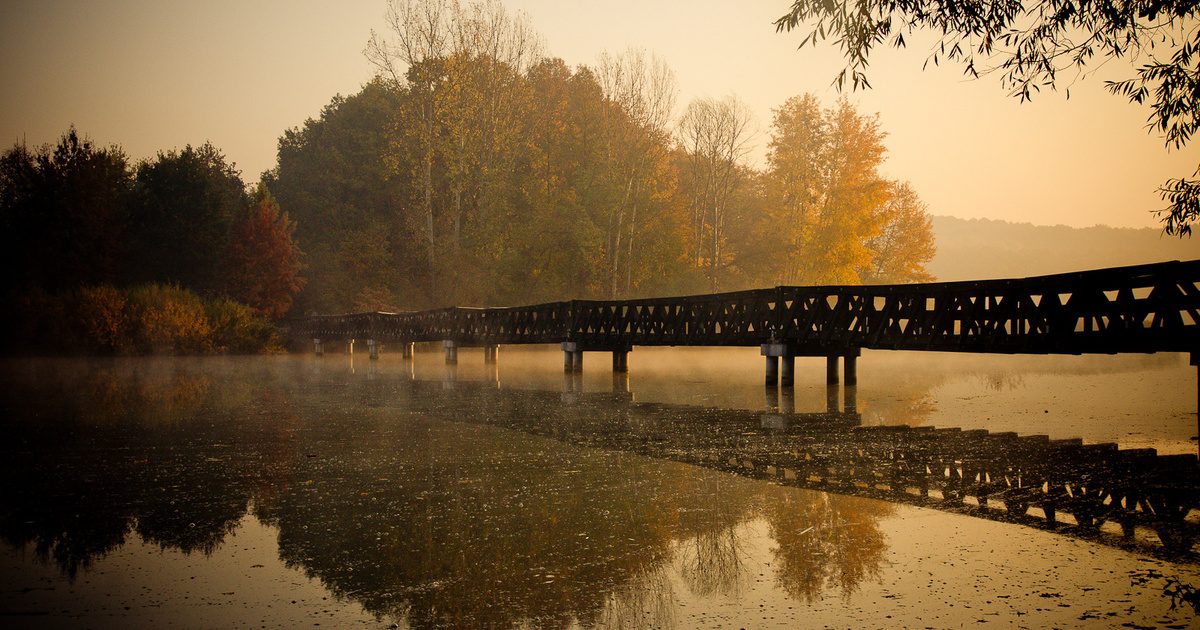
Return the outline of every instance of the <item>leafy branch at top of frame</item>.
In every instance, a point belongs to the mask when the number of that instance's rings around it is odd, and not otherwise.
[[[801,48],[830,40],[840,49],[847,63],[833,81],[837,88],[871,88],[866,72],[870,53],[882,43],[902,47],[915,31],[930,31],[939,35],[925,63],[939,65],[944,61],[960,63],[965,74],[974,79],[984,74],[999,73],[1001,86],[1024,102],[1044,88],[1058,89],[1061,72],[1075,70],[1072,81],[1094,64],[1121,58],[1141,63],[1132,79],[1105,82],[1107,90],[1139,104],[1150,102],[1149,129],[1161,133],[1168,148],[1183,149],[1200,127],[1200,0],[1000,0],[794,0],[789,11],[774,22],[778,32],[806,28],[799,43]],[[1190,224],[1200,219],[1200,179],[1171,179],[1158,192],[1170,205],[1160,213],[1167,234],[1190,235]]]
[[[1054,87],[1059,72],[1074,67],[1082,70],[1099,55],[1111,57],[1135,56],[1155,47],[1174,48],[1187,41],[1187,18],[1199,16],[1196,0],[1136,0],[1124,3],[1065,0],[1041,0],[1027,5],[1019,0],[794,0],[790,10],[774,22],[778,32],[806,27],[799,44],[801,48],[830,40],[841,50],[847,63],[836,82],[843,88],[846,77],[854,77],[852,88],[869,87],[865,75],[871,51],[883,43],[903,48],[914,31],[927,30],[940,34],[926,63],[962,62],[965,74],[972,77],[998,70],[1003,71],[1003,83],[1024,100],[1036,86]]]

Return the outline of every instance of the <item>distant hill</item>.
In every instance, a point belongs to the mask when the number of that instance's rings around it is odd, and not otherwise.
[[[1088,269],[1174,260],[1200,259],[1200,235],[1182,239],[1163,235],[1157,228],[1115,228],[1103,226],[1076,228],[1061,225],[1045,226],[986,219],[964,219],[934,215],[932,219],[938,252],[927,268],[937,279],[943,281],[1031,276],[1083,270]]]

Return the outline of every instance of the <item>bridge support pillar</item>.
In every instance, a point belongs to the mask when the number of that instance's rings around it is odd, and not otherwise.
[[[779,389],[774,383],[767,383],[764,389],[764,407],[767,414],[779,414]]]
[[[847,354],[844,358],[844,384],[847,386],[855,386],[857,383],[857,353],[853,354]]]
[[[848,382],[844,389],[844,413],[857,413],[857,389],[856,385],[852,385]]]
[[[779,377],[779,356],[765,356],[765,384],[769,387],[775,387],[778,385]]]
[[[838,355],[831,355],[826,357],[826,379],[827,385],[836,385],[839,383],[838,368]]]
[[[1197,452],[1200,456],[1200,352],[1192,352],[1190,355],[1190,364],[1197,367],[1197,442]]]
[[[577,342],[562,342],[560,346],[564,353],[564,372],[573,373],[578,373],[583,371],[583,350],[582,345]]]
[[[322,340],[318,338],[313,339],[315,355],[318,356],[323,356],[323,345]]]
[[[493,386],[496,390],[501,388],[500,375],[497,363],[493,363],[486,366],[487,367],[486,374],[489,384]]]
[[[835,414],[839,412],[839,388],[834,384],[826,386],[826,412],[830,414]]]
[[[612,354],[613,370],[614,373],[628,373],[628,350],[613,350]]]
[[[612,379],[612,389],[613,393],[625,397],[631,394],[630,385],[630,380],[628,372],[613,372]]]
[[[484,363],[488,365],[498,364],[498,345],[493,344],[483,346],[484,358]]]
[[[378,360],[379,356],[379,351],[380,345],[378,341],[374,339],[367,339],[368,351],[370,360]]]
[[[401,357],[405,359],[412,359],[414,350],[413,349],[414,343],[405,341],[401,343]]]
[[[783,388],[791,388],[794,382],[795,357],[790,355],[785,355],[780,357],[780,383]]]
[[[458,345],[456,341],[452,340],[444,340],[443,343],[445,354],[445,363],[448,365],[456,365],[458,357]]]
[[[791,387],[794,381],[794,351],[785,343],[766,343],[760,345],[760,354],[765,357],[765,381],[768,386],[777,386],[780,382],[780,358],[783,364],[782,383],[784,387]]]

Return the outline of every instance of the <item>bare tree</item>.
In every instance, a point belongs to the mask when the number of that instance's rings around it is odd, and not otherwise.
[[[692,202],[695,255],[698,266],[707,257],[707,270],[712,291],[719,291],[725,215],[731,198],[742,180],[743,162],[752,147],[751,113],[746,105],[732,95],[720,100],[708,98],[692,100],[678,124],[679,145],[687,157],[685,173],[687,184],[690,188],[687,193]]]
[[[626,254],[624,292],[631,291],[636,236],[639,230],[639,210],[647,210],[641,207],[641,187],[647,178],[659,151],[665,146],[666,130],[673,112],[677,89],[674,74],[664,61],[639,49],[630,49],[619,55],[601,54],[595,71],[606,99],[616,106],[605,126],[607,151],[614,182],[621,192],[609,210],[606,228],[606,247],[611,297],[617,297],[621,292],[621,257],[623,248]]]
[[[453,62],[447,78],[450,85],[447,108],[446,158],[452,165],[449,182],[452,195],[452,245],[456,253],[461,243],[463,226],[471,216],[489,210],[484,206],[500,195],[489,194],[488,187],[497,181],[491,174],[507,165],[508,149],[515,140],[514,134],[519,127],[521,79],[541,57],[541,41],[524,14],[510,14],[498,0],[487,0],[456,8],[452,32],[450,58]]]
[[[449,47],[451,17],[458,4],[447,0],[391,0],[385,15],[388,31],[384,36],[372,30],[364,55],[377,69],[378,74],[397,86],[409,86],[419,102],[418,108],[421,130],[423,203],[425,216],[431,298],[437,293],[436,267],[435,214],[433,200],[434,137],[438,118],[434,96],[436,77],[427,67],[430,62],[445,57]]]
[[[523,14],[511,15],[498,0],[485,0],[464,5],[456,0],[391,0],[385,18],[388,26],[386,34],[372,33],[364,54],[377,69],[379,75],[398,86],[406,88],[416,105],[420,129],[421,173],[431,295],[436,301],[438,293],[437,225],[439,218],[450,225],[449,244],[457,256],[467,215],[489,196],[480,192],[490,170],[502,162],[498,156],[516,125],[517,110],[514,95],[524,74],[540,58],[541,42]],[[449,208],[435,208],[434,163],[439,160],[447,165]]]

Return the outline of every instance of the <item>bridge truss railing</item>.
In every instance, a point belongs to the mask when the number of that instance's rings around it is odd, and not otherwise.
[[[292,326],[296,332],[313,337],[424,341],[454,340],[462,344],[523,344],[573,341],[595,349],[643,345],[747,346],[779,342],[793,346],[796,354],[828,354],[854,348],[1015,353],[1104,353],[1196,350],[1200,340],[1200,261],[1172,262],[1017,279],[895,285],[780,287],[766,289],[690,296],[621,300],[579,300],[500,308],[454,307],[406,313],[369,313],[305,317]]]

